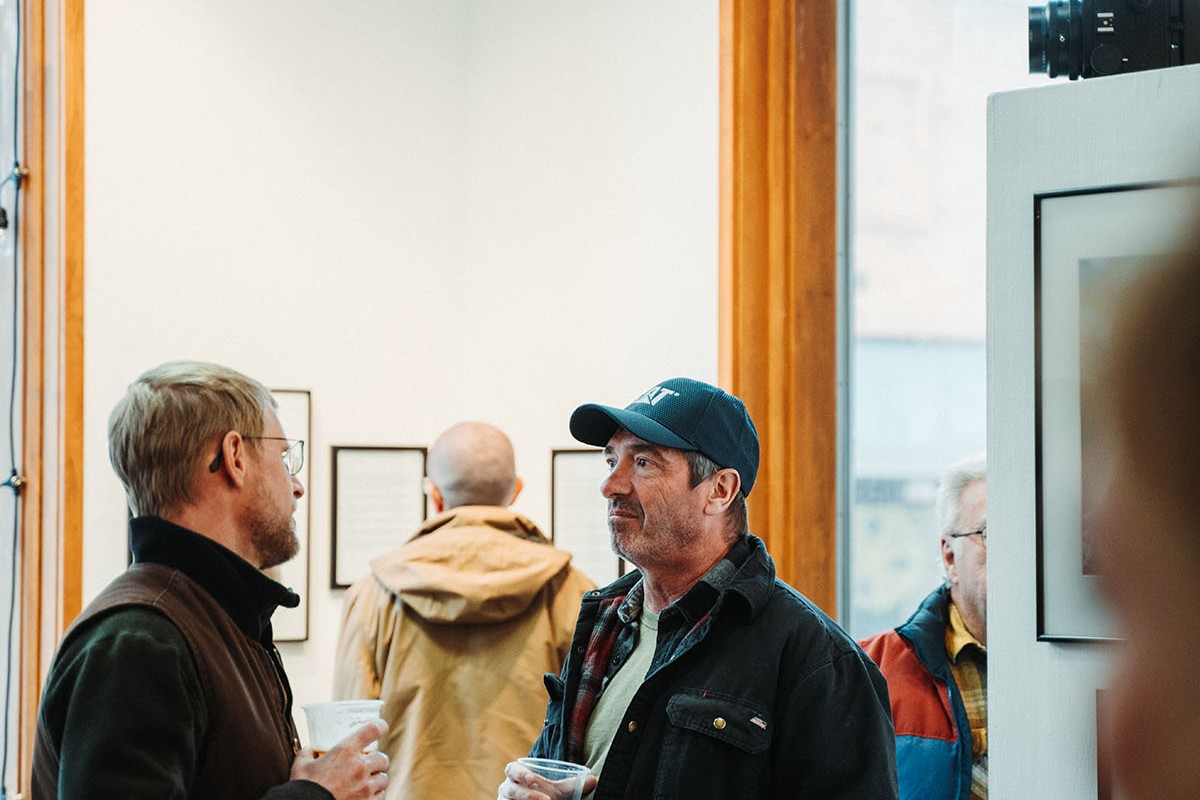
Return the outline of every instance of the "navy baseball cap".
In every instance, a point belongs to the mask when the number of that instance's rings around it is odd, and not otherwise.
[[[603,447],[620,427],[650,443],[675,449],[699,451],[720,466],[737,470],[741,480],[741,491],[748,496],[755,482],[759,459],[759,439],[754,425],[741,400],[710,384],[686,378],[671,378],[652,387],[623,409],[595,404],[583,404],[572,413],[569,425],[571,434],[582,443]]]

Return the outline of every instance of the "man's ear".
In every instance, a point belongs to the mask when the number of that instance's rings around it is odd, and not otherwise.
[[[709,515],[722,515],[733,502],[740,488],[740,477],[737,471],[730,468],[720,470],[714,474],[709,483],[709,489],[703,511]]]
[[[444,508],[444,499],[438,487],[431,481],[428,482],[428,494],[435,514],[439,514],[443,512]]]
[[[957,582],[957,578],[955,558],[955,554],[952,542],[944,535],[941,540],[941,558],[946,576],[953,583]]]
[[[524,480],[518,476],[515,479],[515,487],[512,495],[507,505],[511,506],[516,500],[521,493],[524,487]]]
[[[235,430],[227,432],[221,441],[221,455],[216,472],[224,476],[231,486],[239,488],[245,484],[248,461],[248,441],[242,437],[240,433]]]

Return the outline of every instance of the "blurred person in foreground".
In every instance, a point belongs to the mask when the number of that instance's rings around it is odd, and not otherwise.
[[[38,715],[31,796],[40,800],[58,797],[181,798],[355,800],[384,797],[387,756],[361,752],[387,730],[382,721],[366,724],[320,758],[300,747],[292,717],[292,693],[272,637],[271,615],[278,606],[295,607],[300,598],[261,572],[291,559],[299,549],[292,515],[304,489],[295,477],[302,464],[304,442],[288,440],[276,414],[275,398],[258,382],[223,366],[197,362],[169,362],[146,372],[131,385],[109,419],[109,455],[133,513],[129,537],[135,563],[100,593],[67,630],[49,671]]]
[[[1119,645],[1104,717],[1109,721],[1100,741],[1110,755],[1113,777],[1123,795],[1134,800],[1180,800],[1200,795],[1200,644],[1193,633],[1200,606],[1200,429],[1200,248],[1194,240],[1187,251],[1152,265],[1132,284],[1115,324],[1107,379],[1098,402],[1107,408],[1112,458],[1105,493],[1097,515],[1101,580],[1125,641]]]
[[[986,458],[978,457],[956,464],[940,479],[936,505],[943,584],[932,592],[903,625],[860,642],[867,653],[878,663],[887,680],[895,730],[897,766],[901,800],[987,800],[987,666],[986,637],[987,489]]]
[[[530,755],[585,763],[595,776],[586,785],[596,800],[620,798],[792,798],[885,800],[897,797],[893,734],[884,677],[849,636],[813,604],[779,579],[763,541],[747,532],[746,499],[755,484],[759,459],[759,438],[741,400],[709,384],[677,377],[653,387],[624,408],[587,404],[576,409],[569,422],[572,435],[583,443],[603,447],[610,472],[600,489],[607,500],[613,550],[639,569],[586,596],[562,675],[546,677],[550,696],[545,726]],[[511,762],[498,796],[526,800],[562,797],[562,788]]]
[[[428,491],[435,513],[402,547],[372,559],[370,572],[347,591],[335,670],[335,698],[380,698],[390,729],[379,746],[391,759],[389,798],[407,800],[488,797],[512,752],[527,752],[541,730],[545,708],[542,675],[562,668],[582,595],[595,585],[571,565],[570,554],[553,546],[533,522],[509,508],[522,488],[509,438],[497,428],[480,422],[463,422],[448,429],[433,444],[428,454]]]

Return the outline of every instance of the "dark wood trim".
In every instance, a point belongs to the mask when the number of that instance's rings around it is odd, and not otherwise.
[[[744,400],[758,427],[763,448],[759,476],[749,504],[751,528],[766,541],[781,576],[832,615],[836,610],[837,586],[837,116],[837,3],[827,0],[722,0],[720,32],[720,382]]]

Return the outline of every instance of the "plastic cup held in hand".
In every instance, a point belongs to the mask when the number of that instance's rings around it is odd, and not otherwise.
[[[381,718],[380,714],[383,704],[382,700],[347,700],[308,704],[303,706],[306,716],[309,735],[309,745],[320,755],[326,752],[363,725]],[[372,743],[367,749],[373,750],[377,743]]]
[[[562,800],[580,800],[586,778],[591,774],[586,766],[570,762],[551,759],[535,758],[518,758],[518,763],[538,776],[557,783],[559,788],[574,793],[561,795]]]

